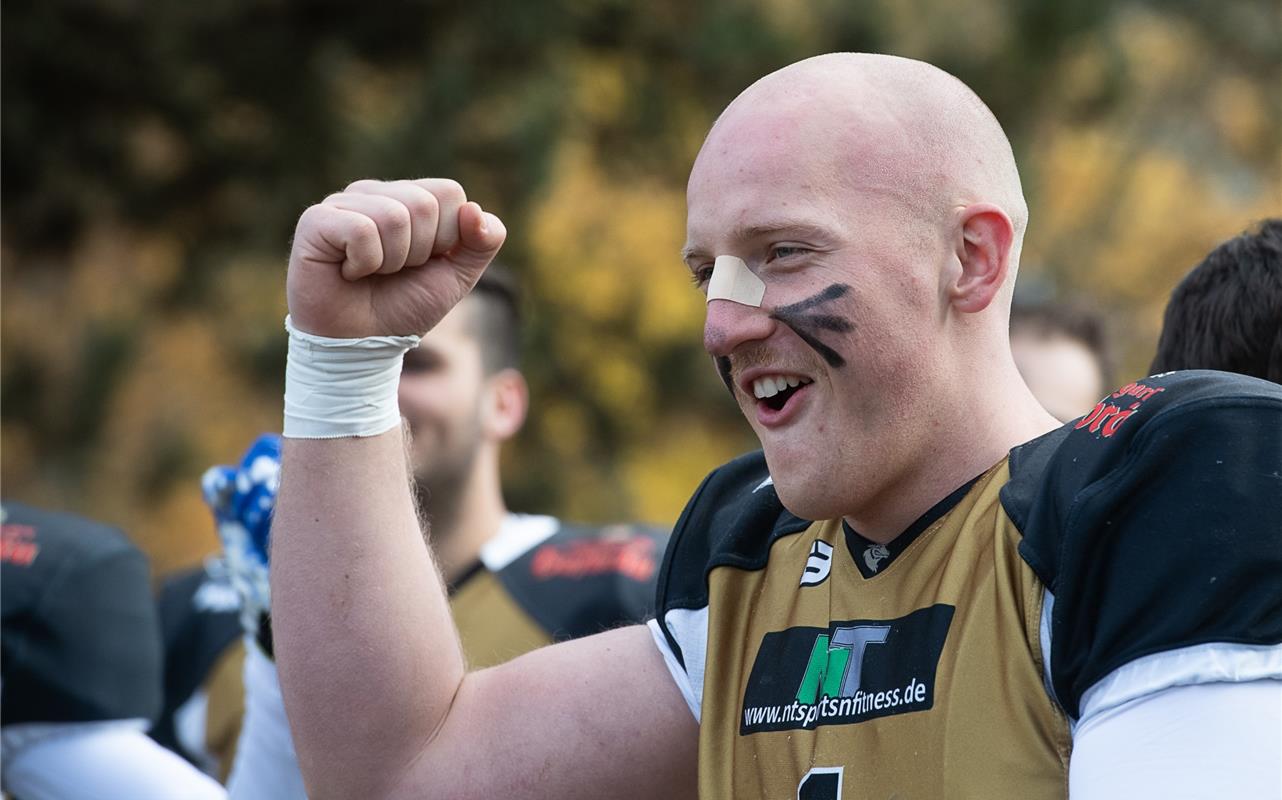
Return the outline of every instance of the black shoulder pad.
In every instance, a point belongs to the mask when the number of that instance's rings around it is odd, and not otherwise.
[[[160,632],[145,557],[118,530],[69,514],[49,512],[6,501],[0,579],[3,613],[2,643],[3,695],[3,723],[40,722],[72,722],[135,718],[154,720],[161,707],[162,663]]]
[[[679,518],[660,573],[658,592],[659,623],[674,653],[683,660],[679,646],[667,630],[662,616],[670,609],[697,609],[708,605],[707,573],[716,566],[732,566],[748,570],[764,569],[772,543],[779,537],[804,530],[812,523],[793,515],[782,507],[769,474],[763,453],[759,451],[741,456],[717,469],[703,481]]]
[[[1273,644],[1282,641],[1282,500],[1282,387],[1253,378],[1208,371],[1188,371],[1149,377],[1116,391],[1080,420],[1011,452],[1011,482],[1002,490],[1002,505],[1023,534],[1020,553],[1056,598],[1052,618],[1052,678],[1056,696],[1070,715],[1077,717],[1082,693],[1115,669],[1145,655],[1210,642]]]
[[[593,634],[622,625],[640,623],[652,616],[658,563],[669,534],[659,528],[634,524],[616,524],[599,527],[563,525],[555,534],[499,571],[496,575],[511,597],[556,640],[564,640]]]

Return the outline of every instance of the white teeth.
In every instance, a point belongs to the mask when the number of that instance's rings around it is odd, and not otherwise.
[[[808,384],[813,381],[805,378],[794,376],[772,375],[774,376],[765,376],[754,380],[752,386],[755,397],[759,399],[769,398],[788,388]]]

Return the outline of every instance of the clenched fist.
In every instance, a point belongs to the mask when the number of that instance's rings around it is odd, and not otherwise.
[[[305,332],[336,338],[421,334],[433,327],[471,289],[504,242],[506,232],[501,220],[468,200],[460,184],[444,178],[386,182],[362,179],[306,210],[299,219],[290,256],[287,284],[288,307],[294,326]]]

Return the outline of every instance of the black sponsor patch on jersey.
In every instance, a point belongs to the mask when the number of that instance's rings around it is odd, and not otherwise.
[[[954,613],[953,605],[937,604],[897,619],[834,621],[827,628],[797,627],[764,635],[744,695],[739,735],[797,729],[814,730],[817,726],[851,724],[887,716],[926,710],[933,707],[936,670]]]

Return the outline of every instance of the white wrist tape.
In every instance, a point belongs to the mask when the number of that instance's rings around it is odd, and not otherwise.
[[[297,330],[287,315],[285,323],[289,341],[285,388],[283,436],[313,439],[374,436],[400,426],[397,390],[404,353],[418,345],[419,336],[380,336],[352,339],[339,339],[320,336]]]

